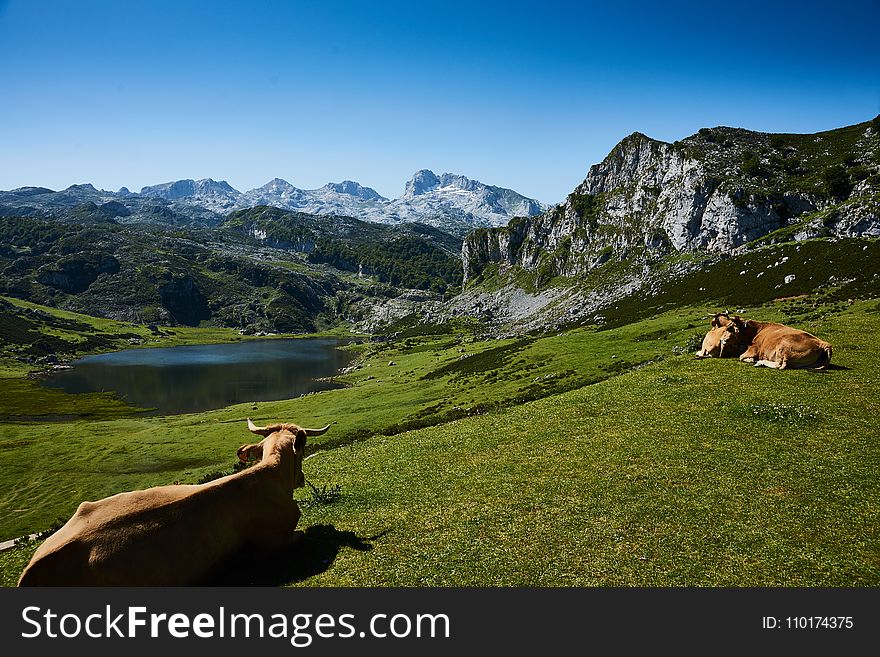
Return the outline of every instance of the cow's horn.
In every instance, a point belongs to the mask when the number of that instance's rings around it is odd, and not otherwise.
[[[258,433],[261,431],[265,430],[265,427],[258,427],[252,422],[250,418],[247,418],[248,427],[249,431],[250,431],[254,433]]]
[[[315,429],[303,428],[303,430],[307,436],[318,436],[323,434],[327,432],[331,426],[329,423],[328,425],[320,429]]]

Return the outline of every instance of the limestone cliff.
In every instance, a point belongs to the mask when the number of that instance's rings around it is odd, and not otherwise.
[[[813,135],[760,133],[731,128],[704,129],[689,138],[670,144],[635,133],[623,139],[601,163],[592,166],[585,180],[562,203],[535,217],[513,219],[506,227],[473,231],[464,241],[462,252],[466,284],[481,276],[488,265],[515,266],[537,274],[538,282],[557,276],[578,276],[613,260],[649,263],[673,252],[732,253],[756,239],[799,239],[822,235],[880,235],[880,116],[869,122]]]

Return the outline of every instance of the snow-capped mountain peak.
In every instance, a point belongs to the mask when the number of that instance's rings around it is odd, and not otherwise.
[[[529,216],[540,213],[544,209],[541,204],[512,190],[491,186],[458,174],[445,173],[439,176],[426,168],[416,172],[406,184],[403,196],[390,201],[371,188],[350,180],[328,183],[317,189],[307,190],[298,188],[279,177],[262,186],[244,193],[239,201],[239,206],[267,205],[314,214],[349,216],[379,223],[422,222],[461,235],[476,227],[504,225],[514,216]]]
[[[216,181],[209,178],[197,180],[187,179],[164,183],[157,185],[142,187],[140,194],[144,196],[158,197],[170,201],[179,201],[192,202],[219,213],[224,213],[236,208],[242,196],[241,192],[235,189],[225,181]]]
[[[209,224],[218,222],[231,211],[261,205],[268,205],[311,214],[347,216],[385,224],[421,222],[451,233],[462,235],[477,227],[505,225],[513,216],[532,216],[544,210],[541,204],[512,190],[488,185],[461,175],[446,173],[439,176],[426,168],[416,172],[406,184],[404,194],[398,199],[387,199],[371,188],[350,180],[328,183],[317,189],[303,190],[280,178],[274,178],[262,186],[245,192],[238,191],[225,181],[208,178],[179,180],[143,187],[138,194],[124,187],[115,193],[95,189],[90,183],[74,185],[61,192],[40,188],[24,188],[4,193],[17,204],[24,198],[45,198],[47,203],[106,203],[118,199],[130,212],[119,216],[131,217],[130,222],[142,215],[151,221],[171,218],[177,222],[188,218]]]
[[[261,187],[251,190],[248,193],[259,191],[267,193],[272,192],[276,192],[280,193],[292,189],[296,189],[292,184],[285,180],[277,177],[271,180]]]
[[[523,196],[512,190],[488,185],[458,174],[444,173],[439,176],[427,168],[416,172],[406,184],[404,194],[390,205],[401,220],[424,221],[415,217],[422,215],[434,218],[426,222],[448,230],[450,224],[457,226],[457,232],[465,232],[476,227],[505,225],[513,216],[532,216],[540,213],[545,208],[539,202]]]
[[[389,200],[379,194],[373,189],[369,187],[365,187],[356,182],[348,180],[345,180],[339,183],[328,183],[320,189],[341,194],[346,194],[363,200],[378,201],[386,201]]]
[[[403,196],[400,198],[411,198],[428,193],[441,185],[440,179],[431,171],[427,169],[423,169],[416,172],[410,180],[406,184]]]

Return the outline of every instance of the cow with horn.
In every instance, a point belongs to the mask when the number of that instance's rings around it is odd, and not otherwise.
[[[83,502],[70,520],[39,547],[19,579],[19,586],[177,586],[198,583],[233,556],[244,550],[262,551],[281,548],[292,544],[302,533],[295,531],[301,514],[293,495],[294,489],[305,485],[302,465],[307,437],[321,435],[330,428],[306,429],[293,424],[276,424],[260,427],[248,419],[248,429],[263,438],[258,443],[242,445],[237,452],[240,461],[258,460],[252,467],[203,484],[163,486],[118,494],[95,502]]]

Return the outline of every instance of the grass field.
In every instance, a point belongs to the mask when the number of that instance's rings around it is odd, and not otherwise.
[[[307,476],[316,481],[342,483],[343,496],[337,503],[306,511],[306,525],[328,526],[356,535],[373,546],[369,551],[342,549],[331,567],[304,582],[312,585],[719,586],[876,586],[880,581],[878,446],[878,357],[862,340],[875,318],[856,311],[825,327],[823,333],[838,345],[838,368],[825,374],[760,370],[732,361],[695,361],[685,357],[674,358],[604,382],[500,412],[322,454],[308,462]]]
[[[340,486],[341,496],[331,502],[313,503],[310,487],[296,493],[303,502],[306,540],[297,552],[266,559],[260,568],[234,568],[221,579],[225,583],[336,585],[517,585],[876,586],[880,581],[878,449],[878,356],[869,346],[878,306],[875,299],[831,312],[800,325],[835,344],[834,369],[824,373],[756,369],[735,361],[696,361],[680,351],[693,335],[703,333],[705,308],[680,310],[610,330],[578,329],[539,338],[484,340],[465,332],[416,337],[364,348],[360,369],[344,377],[353,386],[287,401],[240,405],[205,413],[168,417],[138,417],[112,403],[92,409],[107,416],[62,422],[8,421],[0,425],[0,539],[43,529],[72,513],[79,501],[134,488],[198,478],[231,468],[235,449],[248,438],[243,419],[295,421],[305,425],[337,423],[315,446],[325,449],[306,463],[306,476],[317,488]],[[35,546],[29,545],[0,555],[0,578],[11,585]],[[787,301],[748,312],[751,317],[782,319]]]
[[[376,434],[396,434],[408,429],[477,414],[605,378],[647,360],[672,355],[671,347],[697,331],[687,319],[660,317],[653,321],[603,334],[583,329],[541,339],[480,340],[464,334],[412,337],[397,344],[369,346],[361,369],[339,378],[352,386],[285,401],[242,404],[215,411],[167,417],[139,417],[112,397],[94,395],[86,413],[58,422],[29,417],[25,420],[0,423],[0,461],[4,474],[0,483],[0,541],[46,527],[59,518],[69,516],[82,499],[97,499],[118,491],[178,481],[193,482],[210,473],[231,468],[236,448],[247,439],[245,417],[261,421],[293,420],[307,426],[335,422],[333,430],[311,448],[328,448],[367,439]],[[40,410],[54,417],[74,409],[82,395],[55,394],[42,398]],[[42,396],[44,389],[20,378],[9,378],[7,391],[15,391],[14,385],[27,386],[19,398],[9,393],[7,404],[25,408],[33,388]]]

